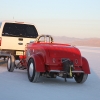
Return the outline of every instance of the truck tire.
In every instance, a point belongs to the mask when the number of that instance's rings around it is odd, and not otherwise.
[[[28,63],[28,69],[27,67],[28,72],[27,70],[28,74],[28,78],[30,82],[35,82],[33,83],[37,82],[40,75],[40,72],[37,72],[35,68],[35,63],[33,59],[30,59]]]
[[[12,55],[8,57],[7,65],[7,69],[9,72],[13,72],[14,71],[15,63],[15,59],[13,55]]]
[[[74,78],[77,83],[83,83],[87,80],[88,74],[81,73],[79,74],[76,73]]]

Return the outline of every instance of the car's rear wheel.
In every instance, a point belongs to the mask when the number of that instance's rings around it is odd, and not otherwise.
[[[37,72],[35,68],[35,63],[33,59],[30,59],[28,63],[28,78],[30,82],[37,82],[40,75],[40,72]]]
[[[84,83],[86,80],[88,76],[88,74],[80,73],[78,74],[76,73],[74,78],[77,83]]]
[[[9,72],[13,72],[15,67],[15,59],[13,55],[12,55],[8,57],[7,65],[7,69]]]

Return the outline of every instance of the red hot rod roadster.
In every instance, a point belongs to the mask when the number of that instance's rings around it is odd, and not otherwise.
[[[27,69],[28,77],[29,81],[32,82],[37,82],[37,80],[41,77],[39,76],[44,76],[50,78],[57,78],[55,77],[59,76],[65,79],[66,82],[66,78],[74,78],[77,83],[81,83],[85,82],[88,76],[89,73],[90,75],[90,71],[88,61],[87,62],[86,58],[82,57],[80,51],[75,47],[68,44],[64,44],[54,43],[53,38],[49,35],[41,35],[40,37],[39,35],[35,42],[30,41],[32,42],[26,44],[25,49],[25,54],[20,56],[19,55],[20,61],[15,67],[15,60],[13,55],[9,56],[7,66],[8,71],[11,72],[15,69],[13,68],[20,68],[19,65],[20,64],[23,69]]]

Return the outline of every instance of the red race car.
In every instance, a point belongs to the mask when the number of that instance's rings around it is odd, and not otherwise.
[[[15,69],[13,68],[20,68],[27,69],[28,77],[29,81],[32,82],[37,82],[37,80],[41,77],[39,76],[44,76],[48,78],[56,78],[58,76],[64,78],[66,82],[66,78],[74,78],[77,83],[81,83],[85,82],[88,76],[89,73],[90,75],[90,70],[88,62],[86,59],[87,58],[82,57],[80,51],[75,47],[68,44],[66,44],[54,43],[53,38],[49,35],[39,35],[35,42],[30,41],[32,42],[26,44],[25,50],[25,54],[20,56],[19,55],[20,61],[15,67],[15,62],[14,57],[13,55],[9,56],[7,66],[8,71],[11,72]]]

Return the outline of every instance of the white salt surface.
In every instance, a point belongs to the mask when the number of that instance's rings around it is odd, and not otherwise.
[[[74,79],[67,79],[67,82],[64,82],[64,79],[57,77],[59,78],[53,79],[47,78],[43,78],[41,77],[38,83],[33,83],[29,82],[29,81],[27,77],[27,71],[25,70],[18,70],[18,69],[13,72],[8,72],[6,66],[6,64],[2,63],[0,63],[0,100],[100,100],[100,48],[86,47],[77,47],[81,50],[82,56],[83,56],[87,58],[90,66],[91,72],[91,73],[88,77],[87,81],[85,83],[81,84],[76,83]]]

